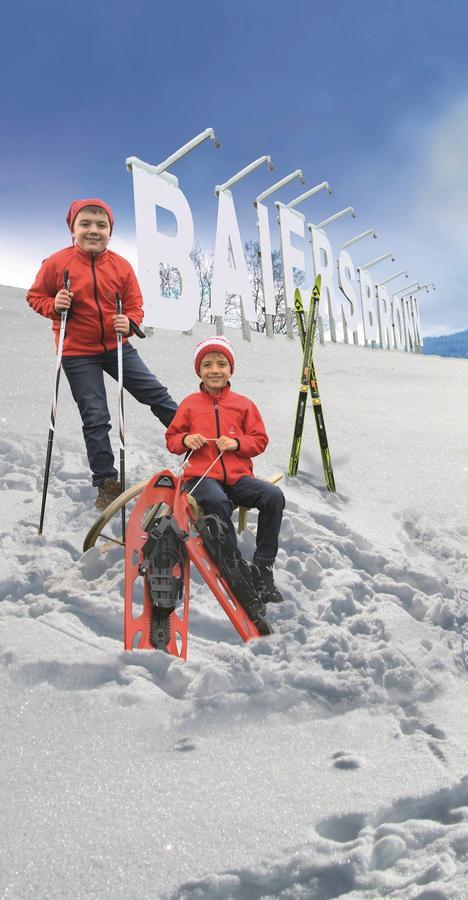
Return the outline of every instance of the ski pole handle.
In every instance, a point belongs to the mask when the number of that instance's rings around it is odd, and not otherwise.
[[[69,271],[65,269],[63,276],[63,281],[65,290],[69,293],[71,289],[71,281]],[[66,318],[70,318],[72,314],[72,310],[71,305],[67,310],[63,310],[61,314],[62,322],[63,320],[63,314],[65,311]]]
[[[57,405],[61,368],[66,325],[68,310],[66,309],[61,311],[61,323],[57,353],[56,364],[55,382],[51,413],[50,429],[53,431],[55,427],[56,409]],[[65,288],[69,293],[71,285],[69,271],[65,269],[63,279]]]

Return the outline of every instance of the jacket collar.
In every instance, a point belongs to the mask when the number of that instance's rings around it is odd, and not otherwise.
[[[92,257],[94,256],[94,261],[95,265],[101,265],[105,260],[108,254],[107,247],[101,253],[93,254],[87,252],[83,250],[76,244],[74,244],[73,247],[77,258],[83,262],[90,265],[92,261]]]
[[[219,400],[225,398],[230,392],[231,386],[229,381],[226,386],[216,395],[209,394],[204,387],[203,383],[200,383],[200,391],[207,397],[214,400]]]

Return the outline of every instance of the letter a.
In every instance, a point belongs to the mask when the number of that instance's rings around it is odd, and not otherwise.
[[[211,311],[213,315],[224,316],[226,299],[226,295],[238,295],[242,300],[244,315],[247,320],[254,321],[256,316],[247,267],[244,254],[232,194],[226,190],[219,193],[219,201],[212,285]],[[229,256],[233,259],[230,266]]]

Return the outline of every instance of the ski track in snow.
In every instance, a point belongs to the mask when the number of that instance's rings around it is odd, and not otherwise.
[[[209,805],[207,775],[184,775],[237,741],[241,776],[250,787],[258,783],[257,809],[235,795],[223,799],[228,817],[230,801],[253,849],[247,858],[243,844],[233,841],[234,865],[214,831],[212,854],[198,849],[196,878],[190,875],[190,864],[150,855],[151,833],[144,836],[140,868],[117,867],[119,844],[111,844],[111,876],[103,862],[76,863],[75,856],[68,882],[59,864],[59,888],[42,869],[43,880],[23,876],[11,835],[0,853],[0,898],[157,896],[169,900],[246,900],[392,897],[443,900],[468,897],[468,778],[466,774],[468,637],[468,527],[437,521],[410,508],[399,512],[401,546],[384,549],[351,526],[346,495],[327,496],[319,478],[300,471],[299,478],[281,482],[287,498],[276,577],[285,601],[268,609],[275,635],[244,645],[193,568],[188,662],[184,663],[160,653],[123,651],[123,563],[121,550],[81,552],[83,537],[91,523],[94,498],[82,449],[71,437],[62,436],[49,488],[46,535],[37,537],[44,445],[33,435],[9,432],[0,439],[0,480],[7,501],[0,516],[0,680],[20,706],[2,712],[3,725],[36,701],[49,729],[49,706],[80,711],[87,708],[99,742],[101,712],[109,706],[129,729],[142,726],[141,747],[137,741],[135,762],[139,768],[153,744],[144,731],[149,710],[157,711],[160,731],[147,762],[180,779],[196,777],[202,802]],[[164,448],[143,446],[134,447],[127,475],[129,485],[169,463]],[[178,802],[174,825],[194,834],[200,809],[187,809]],[[289,789],[299,818],[289,831],[282,826],[280,803],[287,803]],[[261,818],[269,808],[272,821],[265,843],[256,844]],[[245,556],[251,556],[255,539],[251,529],[239,541]],[[213,824],[220,829],[217,793],[213,787]],[[141,828],[151,827],[142,799]],[[118,516],[106,530],[119,536]],[[7,790],[7,810],[18,814]],[[77,837],[79,847],[86,847],[85,834]],[[401,782],[393,784],[393,764]],[[143,836],[129,835],[137,847]],[[295,781],[287,782],[289,764]]]

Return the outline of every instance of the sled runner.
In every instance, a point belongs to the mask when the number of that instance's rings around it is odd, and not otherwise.
[[[137,500],[127,525],[125,547],[125,578],[124,637],[125,649],[160,649],[186,660],[188,633],[190,577],[190,567],[193,563],[244,641],[272,632],[264,616],[265,606],[258,598],[250,578],[248,564],[239,557],[224,558],[219,548],[223,542],[222,526],[215,516],[201,517],[190,501],[181,478],[166,469],[154,475],[146,484]]]
[[[105,550],[116,544],[121,546],[125,543],[121,540],[104,534],[103,530],[116,513],[120,511],[141,492],[148,482],[146,478],[126,490],[108,505],[96,519],[87,533],[83,543],[83,553],[95,546],[96,542],[99,537],[105,537],[107,542],[104,544],[99,545],[101,550]]]

